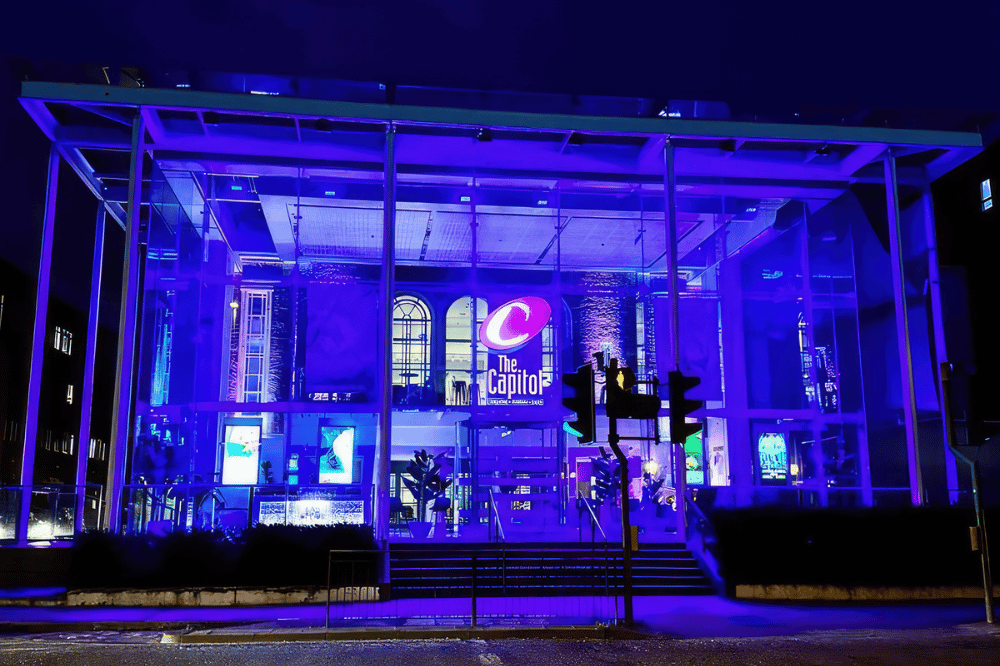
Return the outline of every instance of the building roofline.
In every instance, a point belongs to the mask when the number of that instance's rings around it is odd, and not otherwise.
[[[81,84],[28,81],[22,83],[21,98],[50,102],[94,104],[115,106],[213,110],[259,114],[334,118],[366,121],[438,124],[472,127],[482,126],[521,129],[648,135],[667,135],[678,138],[735,138],[901,146],[981,148],[983,144],[980,133],[932,130],[759,123],[734,121],[667,118],[638,118],[553,114],[380,104],[308,99],[279,96],[207,92],[183,89],[135,88]]]

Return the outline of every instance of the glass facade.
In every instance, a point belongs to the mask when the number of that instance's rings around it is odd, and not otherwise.
[[[474,123],[410,119],[380,120],[213,108],[149,107],[140,124],[147,133],[148,217],[137,231],[135,401],[113,448],[120,468],[121,531],[158,532],[271,524],[368,523],[387,539],[451,538],[478,542],[498,538],[541,542],[592,539],[597,527],[613,542],[621,535],[618,484],[627,484],[631,521],[649,541],[677,539],[679,496],[689,487],[720,505],[868,506],[948,500],[954,466],[943,442],[934,367],[939,316],[925,287],[935,261],[926,164],[888,157],[889,139],[821,142],[823,127],[798,140],[748,125],[739,140],[710,134],[605,129],[584,118],[578,127],[552,129],[546,118]],[[565,431],[562,377],[601,353],[634,370],[645,394],[659,381],[660,419],[619,421],[629,471],[623,475],[609,450],[603,374],[596,374],[597,441],[583,445]],[[701,432],[682,443],[668,443],[666,373],[676,369],[702,380],[691,396],[704,402]],[[426,465],[445,484],[419,483],[413,465]],[[104,455],[104,444],[90,441],[90,458]]]

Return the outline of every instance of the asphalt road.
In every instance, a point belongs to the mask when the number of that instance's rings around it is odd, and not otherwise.
[[[97,632],[30,635],[0,637],[0,665],[121,666],[167,665],[172,666],[266,666],[289,664],[335,664],[339,666],[670,666],[794,665],[965,666],[1000,664],[1000,631],[982,623],[944,628],[901,631],[878,630],[813,632],[791,636],[760,638],[702,638],[680,639],[659,638],[631,641],[465,640],[333,641],[329,642],[193,645],[160,644],[161,632]]]

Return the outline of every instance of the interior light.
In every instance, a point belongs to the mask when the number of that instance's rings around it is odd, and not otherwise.
[[[541,205],[540,206],[549,204],[547,203],[549,202],[545,199],[540,199],[539,201],[538,199],[537,205]]]
[[[330,191],[326,191],[324,192],[325,196],[335,196],[336,192],[331,190]]]
[[[236,300],[232,300],[229,305],[234,311],[238,309],[239,305],[239,304]]]
[[[650,475],[654,475],[659,471],[659,466],[656,461],[652,460],[647,460],[643,465],[643,471]]]
[[[231,190],[238,191],[242,191],[242,185],[232,185],[231,188]]]
[[[758,208],[754,207],[748,207],[746,210],[746,212],[751,213],[756,212]]]
[[[462,201],[460,202],[471,202],[471,196],[461,196],[460,200]]]

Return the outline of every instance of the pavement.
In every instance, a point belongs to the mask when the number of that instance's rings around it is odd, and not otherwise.
[[[335,606],[328,628],[325,605],[207,608],[33,607],[0,607],[0,633],[46,633],[58,631],[163,631],[165,643],[225,643],[275,641],[366,640],[418,638],[593,638],[602,639],[748,637],[790,636],[809,632],[926,630],[980,624],[989,632],[983,603],[819,605],[745,601],[703,596],[635,597],[635,625],[626,628],[621,624],[622,600],[569,598],[477,599],[477,622],[474,628],[469,618],[470,599],[406,600]]]

